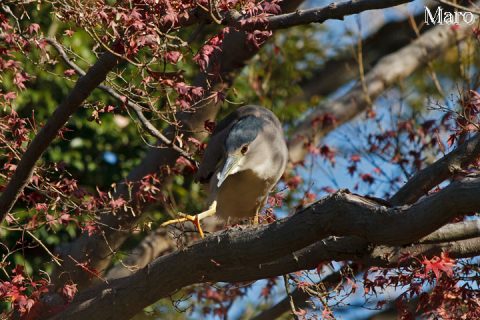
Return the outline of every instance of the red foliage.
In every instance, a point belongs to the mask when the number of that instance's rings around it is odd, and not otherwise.
[[[449,258],[447,253],[442,252],[440,257],[435,256],[431,259],[424,258],[422,263],[425,267],[425,274],[427,274],[431,271],[433,272],[437,280],[440,278],[441,273],[446,273],[447,276],[452,277],[453,275],[453,268],[455,261]]]
[[[22,318],[26,318],[29,314],[33,306],[38,302],[42,294],[48,292],[48,282],[44,279],[40,279],[35,281],[31,279],[25,274],[24,267],[18,264],[12,271],[12,278],[8,281],[0,281],[0,300],[7,301],[13,306],[11,311],[0,315],[3,318],[9,318],[14,312],[18,312]]]

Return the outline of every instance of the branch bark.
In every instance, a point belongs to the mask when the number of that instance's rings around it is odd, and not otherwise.
[[[84,319],[90,317],[105,319],[127,319],[143,308],[181,288],[194,283],[226,281],[230,282],[249,281],[265,277],[265,270],[271,268],[272,276],[291,272],[280,266],[273,268],[263,265],[297,251],[331,235],[359,237],[371,243],[393,246],[412,243],[437,229],[456,216],[467,214],[480,208],[480,178],[467,178],[462,181],[455,182],[437,193],[425,198],[414,205],[388,208],[360,196],[341,191],[318,202],[290,217],[265,226],[253,228],[240,227],[218,233],[192,245],[184,250],[161,257],[131,276],[116,280],[80,295],[77,302],[53,319]],[[298,264],[296,256],[291,255],[290,260]],[[242,272],[238,273],[238,268],[242,268]],[[478,247],[478,240],[473,243]]]
[[[424,244],[444,242],[451,241],[462,240],[476,237],[480,237],[480,220],[473,220],[469,221],[465,221],[452,224],[448,224],[427,236],[421,239],[419,242]]]
[[[314,23],[322,23],[329,19],[343,20],[345,16],[356,14],[366,11],[371,10],[388,8],[414,1],[412,0],[385,0],[381,1],[373,0],[356,0],[337,3],[332,3],[326,7],[303,10],[296,10],[295,12],[268,17],[268,22],[261,26],[257,22],[241,24],[237,20],[235,26],[239,27],[245,30],[257,29],[274,30],[289,28],[295,26]]]
[[[459,25],[458,30],[453,30],[449,25],[438,26],[427,32],[407,46],[381,59],[373,69],[365,75],[365,84],[367,88],[367,94],[365,94],[360,82],[344,95],[338,99],[323,104],[316,108],[312,113],[299,123],[295,132],[289,142],[289,150],[290,160],[295,163],[303,160],[309,152],[307,146],[311,144],[317,145],[322,137],[331,130],[334,124],[325,125],[321,127],[312,124],[323,115],[332,115],[335,119],[335,126],[344,123],[352,119],[358,114],[369,106],[369,101],[373,100],[383,93],[386,89],[394,85],[399,81],[407,77],[430,61],[439,56],[455,43],[464,39],[471,33],[471,27],[464,23]]]
[[[365,270],[372,266],[385,267],[398,267],[400,260],[408,255],[416,257],[438,255],[443,251],[448,251],[451,257],[458,258],[473,256],[480,254],[480,221],[467,221],[446,225],[420,240],[423,244],[416,244],[404,247],[395,247],[381,246],[373,247],[363,239],[351,237],[342,238],[335,241],[318,242],[304,250],[294,253],[297,264],[305,269],[314,269],[320,261],[339,260],[351,260],[360,262]],[[286,297],[272,307],[259,313],[254,319],[272,319],[289,311],[289,298]],[[306,301],[310,298],[309,294],[297,288],[292,294],[296,306],[306,306]],[[326,287],[333,283],[341,282],[341,275],[337,272],[328,277],[326,282],[322,281]],[[287,258],[286,261],[278,260],[276,264],[286,265],[291,258]],[[406,259],[404,263],[412,262]],[[424,245],[427,241],[430,245]],[[271,263],[270,268],[275,266]]]

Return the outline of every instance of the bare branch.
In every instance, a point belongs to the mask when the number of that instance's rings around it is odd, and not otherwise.
[[[421,196],[426,195],[434,187],[442,182],[449,177],[461,172],[464,167],[479,158],[480,154],[480,135],[476,133],[476,135],[439,160],[420,171],[411,178],[390,200],[393,205],[408,204],[413,203],[418,200]]]
[[[343,20],[345,16],[359,13],[370,10],[387,8],[414,1],[412,0],[384,0],[380,1],[374,0],[353,0],[339,3],[334,3],[322,8],[314,8],[306,10],[300,10],[290,13],[273,16],[268,18],[268,23],[263,27],[268,30],[275,30],[287,28],[294,26],[313,23],[322,23],[327,20],[332,19]],[[258,27],[255,23],[252,27]],[[244,30],[247,26],[243,26]]]
[[[375,99],[387,89],[407,77],[433,59],[439,56],[455,43],[466,38],[471,32],[471,28],[466,24],[460,24],[458,30],[453,30],[449,25],[438,26],[422,35],[409,45],[381,59],[377,64],[365,77],[365,83],[368,90],[367,94],[371,100]],[[320,127],[312,125],[316,119],[326,114],[333,116],[336,120],[337,125],[347,122],[368,107],[368,100],[364,93],[361,83],[357,85],[339,99],[321,105],[305,119],[299,123],[298,128],[289,142],[289,148],[290,160],[295,163],[303,160],[309,151],[305,146],[309,144],[317,144],[323,136],[333,128],[333,124]]]
[[[435,243],[468,239],[475,237],[480,237],[480,220],[474,220],[470,221],[459,222],[452,224],[448,224],[420,240],[420,243]]]
[[[338,54],[330,58],[316,70],[312,71],[312,76],[301,80],[299,84],[302,90],[300,94],[290,99],[293,101],[308,101],[314,96],[326,96],[338,89],[345,83],[358,77],[358,60],[352,53],[351,49],[345,48]],[[412,40],[417,37],[411,26],[411,20],[409,18],[399,21],[390,21],[386,23],[374,33],[362,39],[362,45],[364,53],[364,62],[365,72],[370,71],[373,66],[377,64],[382,57],[410,44]],[[419,25],[424,19],[424,13],[412,17]],[[435,26],[431,24],[422,26],[421,32],[423,33]]]
[[[190,154],[178,146],[174,144],[171,140],[164,136],[145,116],[142,111],[142,107],[133,101],[131,100],[125,101],[124,97],[119,93],[112,88],[108,86],[104,85],[99,85],[98,88],[104,91],[119,101],[123,103],[132,110],[134,111],[143,128],[151,135],[156,138],[167,147],[171,147],[181,155],[195,164],[195,161],[191,158]],[[44,39],[56,49],[64,61],[66,63],[80,75],[83,76],[85,75],[85,71],[72,61],[68,56],[61,45],[55,39],[49,38]]]
[[[0,197],[0,221],[3,221],[7,213],[11,210],[19,196],[23,191],[24,187],[28,184],[35,168],[35,164],[74,112],[79,108],[81,104],[88,96],[101,82],[105,80],[107,75],[118,63],[118,58],[112,54],[108,53],[104,53],[85,75],[79,78],[71,92],[64,101],[60,104],[44,126],[30,144],[20,160],[14,173]]]
[[[462,181],[455,182],[444,189],[410,206],[388,208],[360,196],[341,191],[318,202],[290,217],[265,226],[250,228],[240,227],[215,234],[182,250],[159,258],[145,268],[128,277],[116,280],[80,295],[77,302],[53,319],[85,319],[91,317],[109,319],[127,319],[146,306],[185,286],[195,283],[225,281],[232,282],[252,280],[264,277],[268,262],[290,255],[292,261],[298,266],[300,259],[290,253],[297,251],[331,235],[360,237],[366,241],[377,244],[392,245],[402,245],[414,242],[437,229],[455,217],[480,209],[480,178],[467,178]],[[461,246],[461,254],[477,249],[479,243],[476,238],[473,244]],[[277,267],[271,276],[285,273],[285,268]],[[388,255],[370,255],[372,261]],[[242,272],[238,272],[238,267],[242,267]]]

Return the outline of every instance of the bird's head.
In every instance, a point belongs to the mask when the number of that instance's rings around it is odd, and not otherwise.
[[[249,168],[250,163],[253,155],[257,153],[259,144],[258,141],[264,125],[264,120],[252,115],[242,118],[233,125],[227,135],[224,146],[225,154],[223,165],[223,167],[217,175],[217,187],[220,187],[228,176]]]

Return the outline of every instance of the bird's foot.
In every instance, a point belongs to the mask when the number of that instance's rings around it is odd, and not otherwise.
[[[204,233],[202,228],[200,224],[200,220],[213,215],[216,213],[216,202],[213,202],[209,209],[203,212],[193,216],[188,214],[180,213],[176,214],[181,217],[179,218],[170,220],[165,222],[161,224],[162,227],[167,226],[171,224],[179,223],[189,221],[193,223],[197,229],[202,239],[204,238]]]
[[[173,224],[189,221],[193,223],[197,229],[199,233],[201,238],[204,238],[204,234],[202,229],[200,223],[199,215],[194,215],[194,216],[181,213],[176,214],[182,218],[173,219],[165,222],[160,225],[163,227]]]

